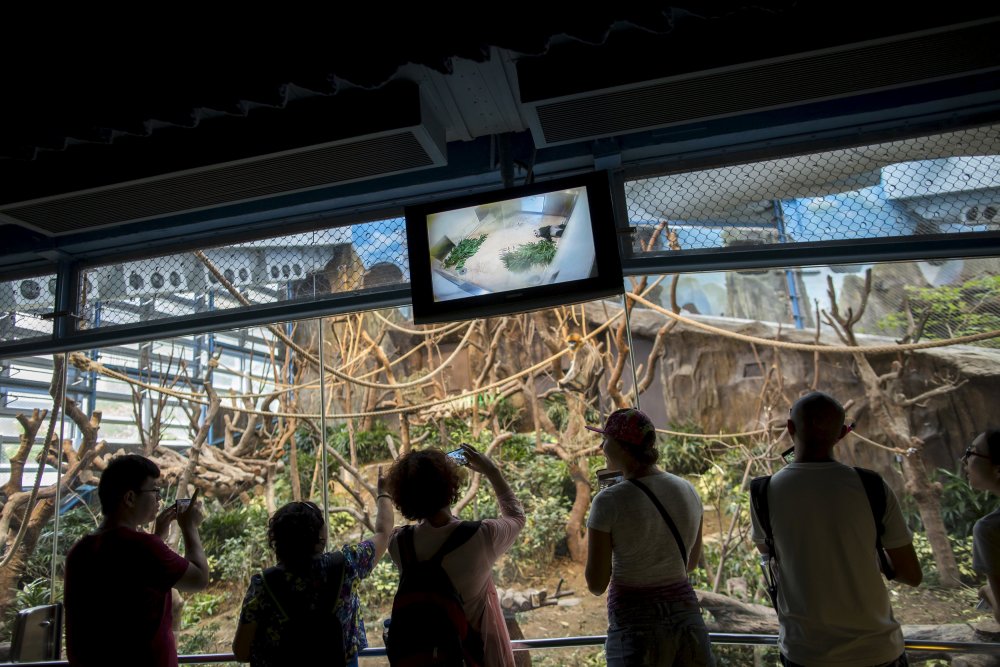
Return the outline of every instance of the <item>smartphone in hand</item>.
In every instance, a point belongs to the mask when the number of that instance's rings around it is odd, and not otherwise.
[[[188,498],[180,498],[175,501],[176,511],[181,512],[186,511],[190,505],[192,499]]]
[[[463,450],[460,448],[451,451],[447,453],[447,456],[453,460],[457,464],[463,466],[468,466],[468,460]]]

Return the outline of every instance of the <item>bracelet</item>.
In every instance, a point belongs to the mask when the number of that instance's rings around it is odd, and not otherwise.
[[[376,500],[377,501],[384,497],[389,499],[392,500],[392,498],[390,494],[384,493],[382,493],[377,495]]]

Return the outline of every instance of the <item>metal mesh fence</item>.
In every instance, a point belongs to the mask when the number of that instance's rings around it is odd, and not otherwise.
[[[327,229],[92,268],[83,273],[86,283],[93,286],[89,294],[81,294],[80,327],[88,330],[276,303],[319,299],[327,295],[379,289],[409,283],[409,274],[403,218],[396,218]]]
[[[17,280],[0,282],[0,342],[10,342],[24,340],[51,335],[53,330],[52,319],[44,316],[53,312],[55,303],[56,285],[56,274],[48,274],[24,278]]]
[[[633,250],[637,257],[645,254],[734,249],[742,247],[1000,230],[1000,127],[990,126],[926,137],[632,181],[625,186],[630,224],[635,232]]]

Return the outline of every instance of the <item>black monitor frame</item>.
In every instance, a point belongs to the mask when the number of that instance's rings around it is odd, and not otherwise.
[[[622,294],[624,289],[618,236],[609,175],[605,170],[585,174],[435,201],[405,208],[405,214],[414,323],[424,324],[482,318],[553,307]],[[594,261],[591,275],[585,278],[499,291],[439,300],[435,299],[431,251],[428,230],[431,216],[439,213],[482,206],[576,188],[585,188],[587,198],[589,223],[594,246]]]

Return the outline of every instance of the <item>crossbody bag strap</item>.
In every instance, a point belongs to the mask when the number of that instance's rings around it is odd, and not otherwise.
[[[688,560],[688,552],[678,529],[676,525],[665,508],[663,506],[658,499],[647,486],[636,479],[630,479],[629,481],[639,488],[651,501],[655,506],[661,515],[671,532],[675,540],[681,555],[682,561],[686,568]]]

